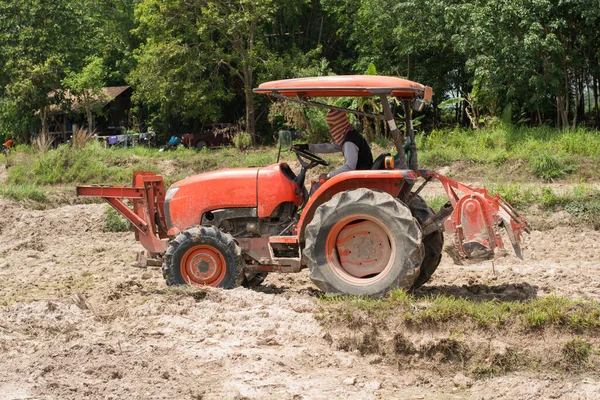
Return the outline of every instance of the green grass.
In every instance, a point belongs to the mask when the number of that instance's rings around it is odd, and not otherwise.
[[[549,187],[542,187],[529,185],[511,184],[497,184],[486,187],[491,195],[500,194],[502,198],[514,207],[519,208],[523,208],[534,205],[539,205],[543,211],[558,211],[563,210],[571,214],[581,221],[596,223],[600,220],[600,191],[589,185],[583,184],[561,191],[556,191]]]
[[[569,174],[593,160],[600,158],[600,132],[581,128],[573,130],[557,130],[549,127],[531,128],[522,128],[501,126],[474,131],[462,129],[444,130],[435,130],[426,136],[417,135],[417,143],[419,150],[419,161],[422,166],[429,168],[436,168],[457,161],[467,161],[485,165],[497,166],[509,160],[521,160],[526,161],[532,174],[544,180],[553,180]]]
[[[378,354],[401,369],[433,368],[441,375],[453,376],[458,370],[477,379],[485,379],[524,369],[555,371],[557,367],[566,371],[579,372],[598,368],[597,333],[600,326],[600,302],[588,299],[570,299],[556,295],[529,299],[525,301],[484,300],[443,295],[412,295],[396,289],[380,299],[349,296],[323,296],[318,298],[320,306],[315,316],[327,333],[328,340],[341,351],[357,351],[363,354]],[[545,343],[544,337],[552,338],[553,343]]]
[[[449,200],[447,195],[440,195],[442,196],[437,196],[430,198],[426,199],[428,205],[436,212],[440,210],[442,206],[448,202]]]
[[[435,327],[440,328],[461,326],[468,330],[474,325],[481,329],[496,330],[506,328],[515,328],[529,332],[533,332],[549,328],[563,329],[572,332],[595,332],[600,326],[600,303],[590,300],[569,299],[558,296],[539,297],[526,302],[514,301],[499,301],[495,300],[481,301],[442,295],[417,297],[396,289],[382,299],[375,299],[343,296],[333,297],[321,297],[321,302],[328,318],[351,325],[359,324],[367,319],[373,323],[389,324],[391,320],[398,319],[405,324],[419,329]],[[368,314],[366,318],[361,316],[359,312]]]
[[[112,206],[106,205],[105,212],[105,221],[104,225],[105,231],[112,232],[124,232],[129,231],[130,227],[130,223],[113,208]]]
[[[543,211],[551,212],[566,211],[575,217],[579,222],[588,223],[597,223],[600,219],[600,191],[588,184],[582,184],[562,190],[554,190],[549,187],[542,187],[538,185],[511,183],[488,184],[486,188],[491,196],[500,194],[503,199],[518,210],[523,212],[529,207],[534,206]],[[429,206],[438,211],[448,200],[446,194],[426,199]]]
[[[265,147],[241,152],[232,147],[199,152],[181,147],[173,151],[160,152],[156,149],[142,147],[128,148],[105,148],[97,142],[93,142],[81,150],[67,146],[61,146],[44,154],[39,154],[24,146],[20,147],[21,151],[11,154],[11,166],[8,172],[8,181],[13,184],[59,185],[66,184],[103,184],[110,185],[130,183],[134,170],[145,170],[163,174],[167,184],[193,174],[221,168],[230,168],[267,165],[276,162],[277,152],[276,147]],[[288,151],[282,151],[282,159],[289,160],[296,159]]]
[[[12,199],[17,201],[30,200],[41,203],[46,202],[48,199],[46,191],[43,188],[33,184],[26,183],[24,184],[10,184],[0,187],[0,196]]]
[[[572,161],[559,158],[558,156],[543,151],[541,154],[537,155],[530,159],[530,171],[536,176],[548,182],[552,181],[574,171],[575,168]]]
[[[68,146],[61,146],[44,154],[37,153],[29,146],[20,146],[9,157],[11,167],[8,171],[9,183],[46,185],[67,184],[126,184],[130,182],[133,170],[145,170],[163,173],[168,183],[188,175],[216,169],[267,165],[276,162],[277,150],[275,146],[240,151],[232,147],[199,152],[181,147],[173,151],[160,152],[156,149],[142,147],[128,148],[105,148],[95,141],[82,149],[75,149]],[[435,168],[456,161],[466,161],[484,165],[498,166],[509,160],[521,160],[527,162],[532,175],[544,180],[553,180],[577,171],[584,165],[593,165],[600,156],[600,132],[582,129],[560,131],[546,127],[533,129],[497,126],[493,128],[474,131],[461,129],[445,130],[435,130],[428,135],[418,135],[419,160],[422,167]],[[380,138],[376,140],[377,149],[393,149],[391,141]],[[285,150],[281,153],[283,160],[295,160],[295,155]],[[340,154],[325,157],[338,165],[341,161]]]
[[[567,342],[563,347],[562,352],[567,362],[574,364],[584,364],[588,362],[590,356],[594,351],[590,343],[584,340],[579,338],[575,338]]]

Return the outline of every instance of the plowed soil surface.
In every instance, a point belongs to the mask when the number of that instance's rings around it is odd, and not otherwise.
[[[168,290],[158,269],[134,268],[135,253],[142,250],[132,234],[103,232],[105,205],[76,205],[41,211],[30,210],[1,199],[0,234],[0,399],[201,399],[240,398],[261,399],[544,399],[600,399],[600,377],[595,370],[577,374],[522,372],[477,381],[458,373],[449,375],[409,365],[391,365],[375,355],[367,356],[338,350],[314,315],[319,303],[307,274],[271,275],[259,289],[214,290]],[[524,263],[512,256],[469,266],[455,266],[447,256],[423,292],[452,294],[478,299],[526,299],[555,293],[569,297],[586,297],[600,300],[600,233],[590,228],[557,225],[541,231],[534,230],[526,240]]]

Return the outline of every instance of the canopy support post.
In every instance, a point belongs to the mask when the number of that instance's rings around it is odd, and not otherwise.
[[[379,97],[383,108],[384,114],[385,119],[388,124],[396,148],[399,156],[398,165],[400,169],[407,169],[407,164],[406,155],[404,149],[404,141],[400,134],[394,119],[388,99],[386,94],[380,94]]]
[[[415,135],[413,127],[412,116],[411,104],[409,100],[404,100],[405,121],[406,129],[406,136],[408,139],[409,160],[408,161],[409,165],[409,169],[418,172],[418,162],[417,149],[415,141]]]

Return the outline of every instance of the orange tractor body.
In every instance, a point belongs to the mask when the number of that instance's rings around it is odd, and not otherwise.
[[[259,281],[269,272],[296,272],[305,267],[310,268],[313,281],[325,292],[359,295],[380,295],[395,287],[410,289],[424,284],[434,272],[441,258],[444,229],[452,235],[457,254],[462,258],[489,257],[503,245],[500,229],[504,227],[517,255],[521,257],[520,238],[528,230],[527,221],[498,196],[492,197],[483,189],[473,189],[434,172],[418,169],[411,108],[418,109],[431,98],[431,88],[398,78],[370,76],[345,76],[296,79],[261,84],[256,92],[307,104],[338,109],[306,99],[321,96],[380,96],[385,115],[368,115],[388,122],[399,154],[396,168],[390,163],[375,162],[372,170],[352,171],[339,174],[324,182],[309,198],[304,183],[306,171],[318,165],[327,165],[326,161],[310,152],[295,150],[302,167],[298,176],[285,162],[258,168],[226,169],[199,174],[174,183],[166,192],[162,178],[150,172],[135,172],[131,187],[82,186],[77,188],[78,196],[101,196],[135,226],[137,238],[148,251],[150,259],[160,260],[168,284],[208,285],[228,288]],[[449,197],[449,202],[437,212],[426,205],[418,193],[431,180],[440,180]],[[396,97],[404,103],[406,129],[405,140],[401,139],[387,96]],[[420,179],[424,182],[415,189]],[[353,110],[344,111],[363,114]]]

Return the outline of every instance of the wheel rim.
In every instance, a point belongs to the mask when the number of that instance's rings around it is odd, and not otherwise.
[[[383,279],[392,266],[396,253],[395,243],[391,239],[392,235],[387,227],[379,220],[367,215],[352,215],[336,222],[328,234],[326,241],[326,254],[327,260],[333,271],[337,276],[346,282],[355,285],[362,286],[371,284]]]
[[[185,282],[193,285],[202,286],[218,286],[224,279],[226,271],[226,263],[224,258],[220,251],[209,245],[196,245],[188,250],[184,255],[180,267],[181,274]]]

